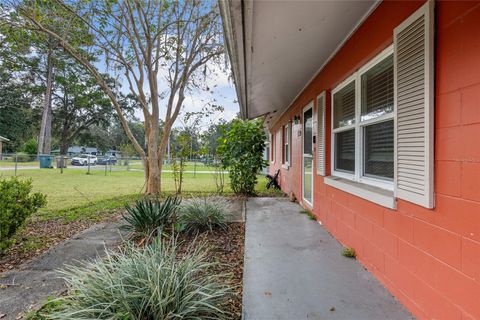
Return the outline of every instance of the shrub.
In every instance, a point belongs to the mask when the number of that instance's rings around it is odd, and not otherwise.
[[[37,154],[38,142],[35,138],[31,138],[25,142],[21,150],[30,155],[35,155]]]
[[[35,213],[38,209],[46,204],[46,197],[39,193],[31,193],[32,189],[32,184],[31,180],[22,181],[12,177],[10,180],[0,180],[0,254],[11,245],[13,236],[31,214]]]
[[[153,234],[155,231],[173,223],[173,219],[179,206],[181,201],[180,198],[168,196],[163,203],[158,200],[146,197],[137,201],[133,207],[127,205],[126,208],[127,213],[122,216],[127,223],[127,224],[122,227],[127,230],[135,233],[141,236],[147,237]]]
[[[190,200],[182,206],[179,212],[179,222],[183,230],[187,232],[199,232],[207,230],[212,231],[214,228],[219,227],[225,229],[227,226],[225,220],[225,218],[228,213],[228,203],[224,200],[220,198],[215,198],[198,198]]]
[[[178,246],[175,240],[165,243],[158,239],[150,245],[142,249],[129,245],[120,252],[109,251],[105,258],[76,267],[69,267],[62,273],[68,288],[68,295],[60,299],[59,310],[50,314],[49,319],[198,319],[221,319],[227,316],[224,310],[225,300],[231,289],[221,284],[221,279],[224,275],[212,272],[213,263],[208,263],[204,245],[197,246],[189,245],[181,258],[177,257]]]
[[[227,132],[226,128],[219,139],[220,144],[217,151],[223,166],[229,169],[230,182],[232,190],[237,194],[250,195],[254,193],[254,189],[259,171],[267,164],[263,159],[266,137],[265,131],[261,120],[245,121],[237,119],[232,122]]]

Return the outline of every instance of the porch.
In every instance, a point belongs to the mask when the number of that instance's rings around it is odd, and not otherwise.
[[[302,209],[298,204],[292,203],[286,199],[270,198],[251,198],[247,201],[246,232],[244,276],[243,319],[265,320],[270,319],[391,319],[412,319],[413,317],[378,281],[355,260],[341,256],[342,246],[316,221],[310,220],[308,216],[300,213]]]

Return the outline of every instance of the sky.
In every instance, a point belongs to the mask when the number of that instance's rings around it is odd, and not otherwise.
[[[219,105],[224,107],[224,111],[220,113],[216,113],[212,117],[205,119],[201,131],[206,130],[209,124],[213,122],[216,123],[223,119],[229,121],[236,117],[239,110],[238,100],[233,82],[226,71],[217,66],[208,66],[214,71],[206,79],[206,84],[210,91],[197,90],[187,94],[183,104],[182,111],[173,127],[179,127],[183,125],[181,121],[185,112],[192,112],[199,111],[208,103]],[[166,87],[166,82],[159,80],[159,91],[163,91]],[[160,103],[160,118],[164,120],[165,114],[165,109]],[[141,110],[137,110],[135,114],[138,119],[143,120],[143,114]],[[129,93],[128,86],[125,81],[123,88],[124,93]],[[163,76],[159,73],[159,78]]]

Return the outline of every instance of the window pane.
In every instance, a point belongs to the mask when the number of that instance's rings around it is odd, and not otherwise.
[[[334,94],[334,128],[344,127],[355,123],[355,81],[352,82]]]
[[[335,170],[341,171],[354,172],[355,168],[355,130],[353,129],[334,134],[335,136]]]
[[[304,112],[304,154],[313,154],[312,147],[312,120],[313,112],[312,114],[312,109],[310,109]]]
[[[365,164],[364,174],[368,176],[369,175],[386,178],[393,179],[394,171],[394,128],[393,121],[394,120],[368,126],[364,130],[364,166]]]
[[[361,80],[362,99],[361,114],[361,120],[363,121],[375,118],[391,112],[393,111],[394,88],[393,79],[394,74],[393,69],[393,55],[391,55],[379,63],[362,75]]]

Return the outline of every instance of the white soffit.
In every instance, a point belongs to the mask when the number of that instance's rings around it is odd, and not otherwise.
[[[246,72],[246,101],[241,101],[244,111],[246,107],[245,117],[254,118],[271,112],[270,116],[278,116],[285,108],[289,106],[307,84],[325,64],[366,17],[378,4],[377,0],[365,1],[242,1],[243,9],[243,20],[235,19],[237,23],[242,21],[243,25],[245,57],[242,52],[236,52],[237,56],[241,57],[246,66],[240,73]],[[234,1],[229,4],[234,11],[241,10],[240,1]],[[236,31],[240,30],[240,26],[236,25]]]

